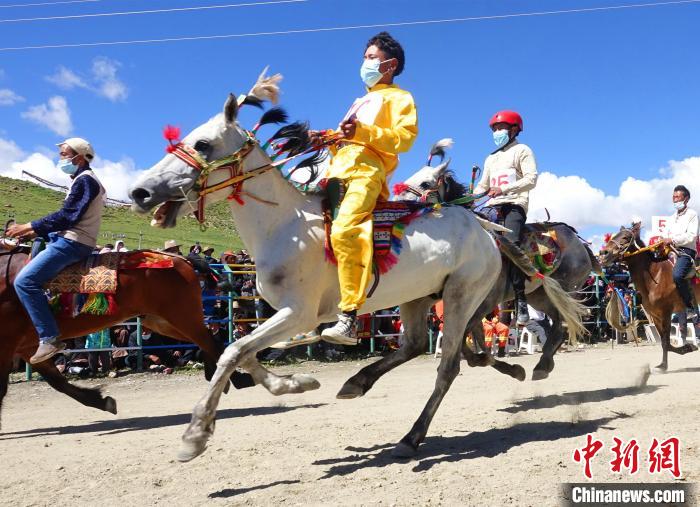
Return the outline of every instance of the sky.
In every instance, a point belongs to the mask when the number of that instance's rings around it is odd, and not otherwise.
[[[407,67],[396,83],[413,93],[418,108],[420,133],[411,151],[403,156],[391,183],[401,182],[423,165],[431,143],[446,136],[455,139],[451,167],[464,182],[474,164],[480,165],[494,147],[487,121],[499,109],[515,109],[523,115],[525,128],[519,139],[534,149],[540,174],[537,187],[531,194],[530,219],[546,218],[545,207],[553,219],[568,222],[598,245],[603,234],[639,218],[649,227],[652,215],[671,215],[671,188],[681,182],[700,196],[700,98],[697,27],[700,23],[700,0],[630,9],[618,6],[659,3],[648,0],[415,0],[266,0],[2,0],[0,7],[0,174],[19,178],[22,168],[58,182],[66,179],[55,169],[56,143],[73,134],[91,140],[99,156],[93,165],[112,196],[123,199],[136,174],[164,156],[163,125],[176,123],[185,133],[220,111],[228,93],[247,92],[264,65],[284,75],[282,103],[293,119],[308,120],[313,128],[334,128],[354,99],[365,92],[358,75],[366,40],[385,27],[405,47]],[[19,49],[14,48],[202,37],[228,34],[236,37],[164,42]],[[229,7],[140,14],[136,11],[227,5]],[[240,122],[251,127],[260,113],[243,109]]]

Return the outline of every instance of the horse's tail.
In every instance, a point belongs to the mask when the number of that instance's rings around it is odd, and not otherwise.
[[[588,334],[582,322],[582,318],[588,311],[584,305],[570,296],[555,279],[545,276],[542,280],[543,289],[550,300],[559,313],[567,328],[570,343],[574,345],[577,341],[577,336]],[[504,237],[498,237],[499,249],[517,268],[530,277],[537,276],[539,272],[522,249]]]
[[[624,304],[616,294],[612,294],[611,298],[606,306],[605,313],[606,320],[616,331],[630,333],[638,345],[638,337],[636,329],[637,327],[637,320],[631,318],[629,324],[625,325],[622,321],[622,315],[623,311],[622,306]]]

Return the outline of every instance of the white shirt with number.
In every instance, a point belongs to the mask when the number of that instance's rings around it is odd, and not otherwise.
[[[482,177],[474,192],[481,193],[488,191],[492,187],[499,187],[504,194],[488,200],[486,206],[509,204],[519,205],[527,212],[529,200],[529,191],[535,187],[537,176],[537,168],[534,153],[527,145],[519,143],[516,140],[509,145],[489,155],[485,162]]]

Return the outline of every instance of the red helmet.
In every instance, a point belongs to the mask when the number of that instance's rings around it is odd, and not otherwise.
[[[519,127],[519,131],[523,131],[523,121],[521,116],[517,112],[508,110],[496,112],[489,122],[490,127],[497,123],[507,123],[511,125],[516,125]]]

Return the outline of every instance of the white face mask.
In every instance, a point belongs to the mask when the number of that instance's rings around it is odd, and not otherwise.
[[[684,201],[680,201],[678,202],[674,202],[673,205],[675,209],[679,211],[684,209],[686,206],[685,202]]]

